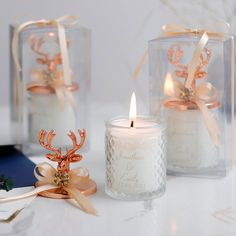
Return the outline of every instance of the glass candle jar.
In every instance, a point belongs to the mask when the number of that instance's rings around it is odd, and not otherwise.
[[[129,117],[119,117],[112,119],[106,123],[106,133],[105,137],[106,149],[106,173],[105,190],[108,195],[114,198],[129,200],[138,200],[154,198],[160,196],[165,192],[166,184],[166,152],[165,131],[165,127],[163,123],[157,122],[154,118],[138,116],[135,121],[132,128],[130,125]]]

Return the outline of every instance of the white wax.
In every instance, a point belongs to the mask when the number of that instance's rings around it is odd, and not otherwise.
[[[219,160],[219,149],[214,144],[209,134],[205,123],[203,119],[202,114],[200,110],[190,110],[182,111],[166,108],[167,130],[167,168],[172,169],[177,167],[186,168],[201,168],[212,167],[216,165]],[[217,107],[216,109],[211,109],[211,111],[217,120],[219,115]]]
[[[71,146],[72,142],[67,135],[70,130],[75,131],[76,129],[76,117],[75,112],[71,104],[67,102],[63,110],[59,103],[58,98],[55,94],[47,95],[35,94],[31,93],[29,100],[29,138],[32,143],[39,144],[38,140],[39,138],[39,131],[42,129],[47,130],[45,131],[55,130],[56,134],[53,140],[53,145],[59,147]]]
[[[130,127],[130,122],[127,118],[126,120],[116,120],[112,122],[113,126],[108,128],[106,134],[107,175],[107,179],[106,184],[110,191],[115,192],[134,195],[139,193],[154,192],[165,189],[165,183],[166,169],[164,128],[156,123],[155,122],[138,119],[134,122],[134,128]]]

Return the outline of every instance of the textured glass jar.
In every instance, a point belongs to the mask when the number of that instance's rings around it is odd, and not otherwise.
[[[108,195],[114,198],[129,200],[138,200],[155,198],[164,194],[166,186],[166,154],[165,131],[165,126],[161,123],[149,117],[137,117],[133,127],[130,127],[130,123],[128,117],[118,117],[111,120],[106,123],[106,133],[105,137],[106,149],[106,173],[105,190]]]
[[[15,125],[12,129],[17,143],[23,146],[23,150],[26,154],[35,155],[40,154],[43,149],[38,142],[38,135],[41,128],[47,131],[54,129],[56,134],[53,143],[54,147],[69,148],[71,145],[67,135],[70,130],[75,132],[79,129],[86,129],[89,138],[88,107],[88,97],[90,86],[91,34],[89,29],[76,25],[70,26],[65,24],[65,38],[69,62],[71,84],[66,84],[64,76],[64,72],[63,61],[57,27],[48,25],[39,25],[27,27],[19,33],[18,48],[19,61],[21,66],[20,77],[17,82],[15,63],[11,55],[10,73],[12,84],[11,97],[12,101],[11,114],[11,119]],[[11,40],[17,26],[10,26]],[[84,150],[88,148],[90,142],[86,142],[86,146],[82,149]]]
[[[232,160],[234,158],[232,150],[233,135],[234,105],[233,56],[233,38],[229,35],[217,37],[209,36],[207,43],[197,59],[197,66],[193,76],[193,81],[189,90],[185,87],[187,82],[190,64],[193,60],[193,56],[198,46],[202,36],[201,34],[190,34],[178,33],[174,36],[165,36],[149,41],[150,86],[150,108],[151,114],[165,117],[167,125],[167,173],[175,175],[186,175],[202,177],[216,177],[225,176]],[[212,133],[217,134],[218,142],[216,142]],[[214,124],[208,121],[214,119]]]

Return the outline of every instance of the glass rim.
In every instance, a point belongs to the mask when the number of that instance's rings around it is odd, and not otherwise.
[[[135,118],[138,119],[140,119],[146,121],[152,122],[153,124],[149,126],[133,127],[138,130],[143,130],[157,128],[165,128],[165,124],[162,120],[157,118],[158,117],[153,116],[143,115],[139,115]],[[128,116],[118,116],[114,117],[105,121],[105,126],[108,128],[114,128],[125,129],[129,129],[132,127],[128,126],[122,126],[118,124],[115,124],[115,122],[130,120]]]

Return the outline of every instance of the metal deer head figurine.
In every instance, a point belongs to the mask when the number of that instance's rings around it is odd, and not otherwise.
[[[46,149],[52,151],[52,153],[46,154],[46,157],[52,161],[58,162],[58,164],[57,169],[59,173],[68,173],[70,170],[70,163],[77,162],[81,160],[82,159],[82,155],[75,153],[80,149],[81,149],[85,142],[86,134],[85,129],[81,130],[83,131],[79,130],[78,131],[80,135],[80,141],[81,142],[77,143],[77,139],[75,134],[73,133],[75,132],[70,131],[68,135],[71,139],[73,144],[73,148],[65,151],[67,152],[63,155],[61,151],[61,148],[57,149],[52,146],[52,141],[56,133],[52,129],[48,134],[46,131],[42,130],[40,131],[39,136],[39,143]],[[46,138],[46,143],[45,141]]]
[[[175,70],[175,72],[176,76],[187,79],[188,75],[188,67],[189,66],[180,64],[180,61],[183,56],[183,49],[179,46],[174,46],[170,47],[167,53],[167,57],[170,63],[176,66],[180,70]],[[203,70],[204,67],[209,63],[211,56],[211,50],[207,48],[205,48],[203,52],[200,56],[200,61],[195,73],[194,77],[196,78],[194,79],[203,79],[207,77],[208,76],[208,72]]]

